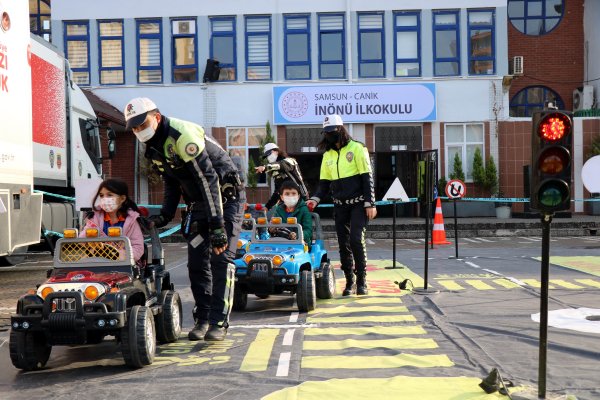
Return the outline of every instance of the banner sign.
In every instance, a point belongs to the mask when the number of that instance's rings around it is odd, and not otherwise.
[[[326,86],[321,85],[305,86],[279,86],[273,88],[273,119],[275,125],[304,124],[321,124],[326,115],[335,114],[340,115],[345,123],[408,122],[435,121],[437,117],[436,102],[436,89],[434,83],[415,83],[411,84],[342,85]]]

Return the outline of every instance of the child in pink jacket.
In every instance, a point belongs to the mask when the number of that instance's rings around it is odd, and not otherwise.
[[[99,186],[97,193],[92,202],[94,211],[93,217],[88,218],[85,226],[82,230],[80,237],[84,237],[86,228],[97,228],[100,236],[108,236],[108,227],[121,227],[123,235],[129,238],[131,244],[133,256],[136,262],[141,258],[144,253],[144,241],[143,234],[136,218],[140,217],[138,206],[128,197],[128,186],[124,181],[117,179],[106,179]]]

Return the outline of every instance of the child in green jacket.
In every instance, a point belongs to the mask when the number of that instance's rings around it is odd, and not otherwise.
[[[274,209],[273,217],[281,217],[284,224],[288,217],[296,217],[298,223],[302,226],[304,242],[310,247],[312,240],[312,218],[304,200],[300,198],[300,189],[292,180],[285,180],[280,187],[280,195],[281,201]]]

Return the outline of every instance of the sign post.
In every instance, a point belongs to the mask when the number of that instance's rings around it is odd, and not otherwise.
[[[410,201],[398,177],[396,177],[392,184],[383,198],[384,201],[392,201],[393,205],[393,224],[392,228],[393,240],[393,262],[391,267],[385,267],[388,269],[392,269],[396,268],[396,222],[397,202],[399,201],[406,202]]]
[[[457,179],[453,179],[448,182],[445,188],[445,192],[448,197],[453,200],[454,218],[454,227],[455,249],[455,258],[458,259],[459,258],[458,251],[458,240],[457,217],[457,211],[456,200],[465,196],[466,192],[466,185],[462,181]]]

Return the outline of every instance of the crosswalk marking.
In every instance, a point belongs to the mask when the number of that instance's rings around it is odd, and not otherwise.
[[[522,287],[516,283],[506,279],[493,279],[493,282],[508,289],[517,288]]]
[[[454,291],[457,290],[464,290],[465,288],[453,280],[439,280],[438,283],[443,286],[448,290]]]
[[[530,241],[534,242],[538,242],[542,240],[541,238],[537,237],[518,237],[521,239]]]
[[[406,306],[395,306],[390,307],[378,306],[369,306],[353,307],[343,306],[324,308],[319,308],[311,313],[318,314],[339,314],[371,312],[397,313],[398,312],[407,312],[408,310]]]
[[[416,325],[409,326],[382,326],[360,327],[339,327],[317,328],[306,328],[304,331],[304,336],[314,336],[333,335],[337,336],[346,335],[365,335],[369,334],[386,335],[419,335],[426,334],[425,330],[422,326]]]
[[[466,283],[470,285],[476,289],[481,290],[493,290],[494,288],[481,280],[465,280]]]
[[[240,367],[240,371],[251,372],[266,371],[268,366],[268,362],[277,336],[279,335],[280,329],[260,329],[255,339],[250,345]]]
[[[355,300],[354,299],[354,303],[361,304],[385,304],[398,303],[402,303],[402,301],[400,297],[369,297],[367,298],[363,298]]]
[[[583,289],[583,287],[572,283],[570,283],[564,280],[558,279],[550,279],[550,282],[558,286],[561,286],[568,289]]]
[[[289,372],[289,368],[291,356],[291,352],[285,352],[280,354],[280,356],[276,374],[279,377],[288,376]]]
[[[406,354],[402,353],[391,356],[308,356],[302,357],[301,368],[306,369],[372,369],[395,368],[411,366],[420,368],[441,367],[451,367],[455,364],[445,355],[424,355]]]
[[[406,241],[411,242],[409,243],[419,244],[423,242],[424,240],[425,239],[420,240],[410,239],[403,239]]]
[[[575,279],[575,281],[585,285],[597,288],[600,288],[600,282],[596,281],[592,279]]]
[[[368,322],[383,323],[406,322],[415,322],[416,318],[412,315],[373,315],[369,316],[349,317],[308,317],[307,320],[308,323],[361,323]]]
[[[541,282],[535,279],[522,279],[523,282],[530,286],[537,288],[541,288]],[[555,287],[551,285],[549,285],[550,290],[551,289],[554,289]]]
[[[477,239],[484,242],[494,243],[495,241],[487,239],[482,237],[478,237]]]
[[[291,346],[293,343],[293,339],[295,331],[295,329],[288,329],[284,335],[284,337],[282,343],[283,346]]]
[[[421,338],[409,338],[405,337],[403,338],[383,339],[375,340],[371,339],[365,340],[347,339],[343,340],[329,341],[318,340],[314,341],[303,341],[303,350],[341,350],[353,348],[368,349],[384,348],[387,349],[433,349],[439,347],[433,339]]]

